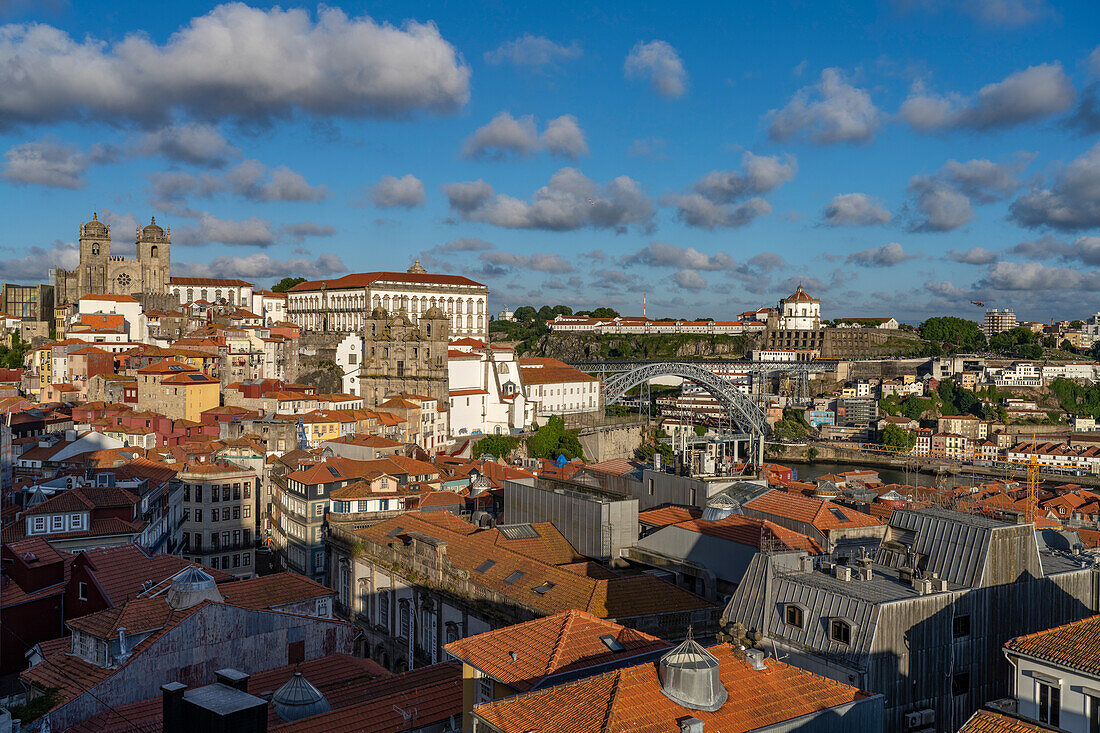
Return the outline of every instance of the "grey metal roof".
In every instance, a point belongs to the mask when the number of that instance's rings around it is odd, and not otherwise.
[[[825,583],[812,582],[820,579],[829,579],[824,573],[814,572],[794,575],[779,575],[775,580],[773,602],[766,635],[772,638],[785,640],[829,654],[850,659],[864,658],[870,653],[879,612],[875,602],[836,592]],[[847,620],[852,626],[849,645],[834,641],[830,637],[830,622],[839,618]],[[803,627],[799,628],[785,624],[784,607],[792,602],[803,607]],[[874,581],[835,581],[847,586],[870,586]],[[811,582],[803,582],[811,578]]]
[[[913,551],[923,557],[919,567],[953,584],[978,588],[982,579],[992,533],[1002,529],[1011,529],[1014,525],[977,515],[940,509],[922,509],[918,510],[898,509],[893,512],[886,540],[903,535]],[[885,541],[874,559],[880,564],[895,567],[899,565],[899,558],[889,551],[889,543]]]

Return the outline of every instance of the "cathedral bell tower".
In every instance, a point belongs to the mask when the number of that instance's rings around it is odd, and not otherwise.
[[[150,224],[138,230],[136,236],[136,251],[141,273],[141,293],[167,293],[170,275],[170,249],[171,245],[170,230],[163,229],[155,223],[155,217],[152,216]]]
[[[93,212],[93,220],[81,224],[79,239],[80,268],[79,272],[81,293],[107,293],[111,242],[110,226],[98,221],[97,214]]]

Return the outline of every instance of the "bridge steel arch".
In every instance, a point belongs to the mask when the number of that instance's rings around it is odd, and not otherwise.
[[[662,362],[644,364],[608,377],[604,383],[604,404],[615,404],[624,398],[627,391],[640,384],[662,376],[677,376],[697,383],[716,399],[728,415],[731,425],[735,425],[749,435],[753,449],[752,453],[756,462],[762,462],[764,439],[770,432],[764,411],[754,402],[739,391],[733,384],[709,371],[691,363]]]

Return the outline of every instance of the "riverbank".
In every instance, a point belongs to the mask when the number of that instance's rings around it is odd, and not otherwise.
[[[912,483],[920,477],[928,477],[921,485],[934,485],[936,477],[945,472],[954,478],[949,485],[967,485],[995,479],[1011,479],[1021,481],[1026,480],[1026,467],[1020,466],[1009,469],[973,465],[952,460],[905,455],[896,456],[820,443],[799,445],[786,445],[782,453],[768,451],[766,460],[781,464],[816,465],[828,465],[850,470],[861,468],[889,469],[894,479],[883,483]],[[1083,475],[1079,476],[1040,472],[1040,480],[1056,484],[1070,483],[1091,487],[1100,487],[1100,476]],[[807,455],[810,448],[817,450],[815,458],[810,460]],[[828,470],[820,473],[814,472],[813,477],[838,471]],[[798,475],[811,475],[800,470]]]

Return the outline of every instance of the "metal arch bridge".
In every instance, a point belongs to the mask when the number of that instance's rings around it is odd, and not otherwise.
[[[744,395],[732,384],[710,371],[689,363],[665,362],[638,364],[631,369],[616,373],[603,380],[605,404],[614,404],[624,399],[627,391],[636,386],[662,376],[675,376],[690,380],[702,387],[715,398],[728,415],[730,424],[738,426],[748,436],[752,449],[751,454],[756,462],[762,460],[763,441],[770,431],[764,412],[755,402]]]

